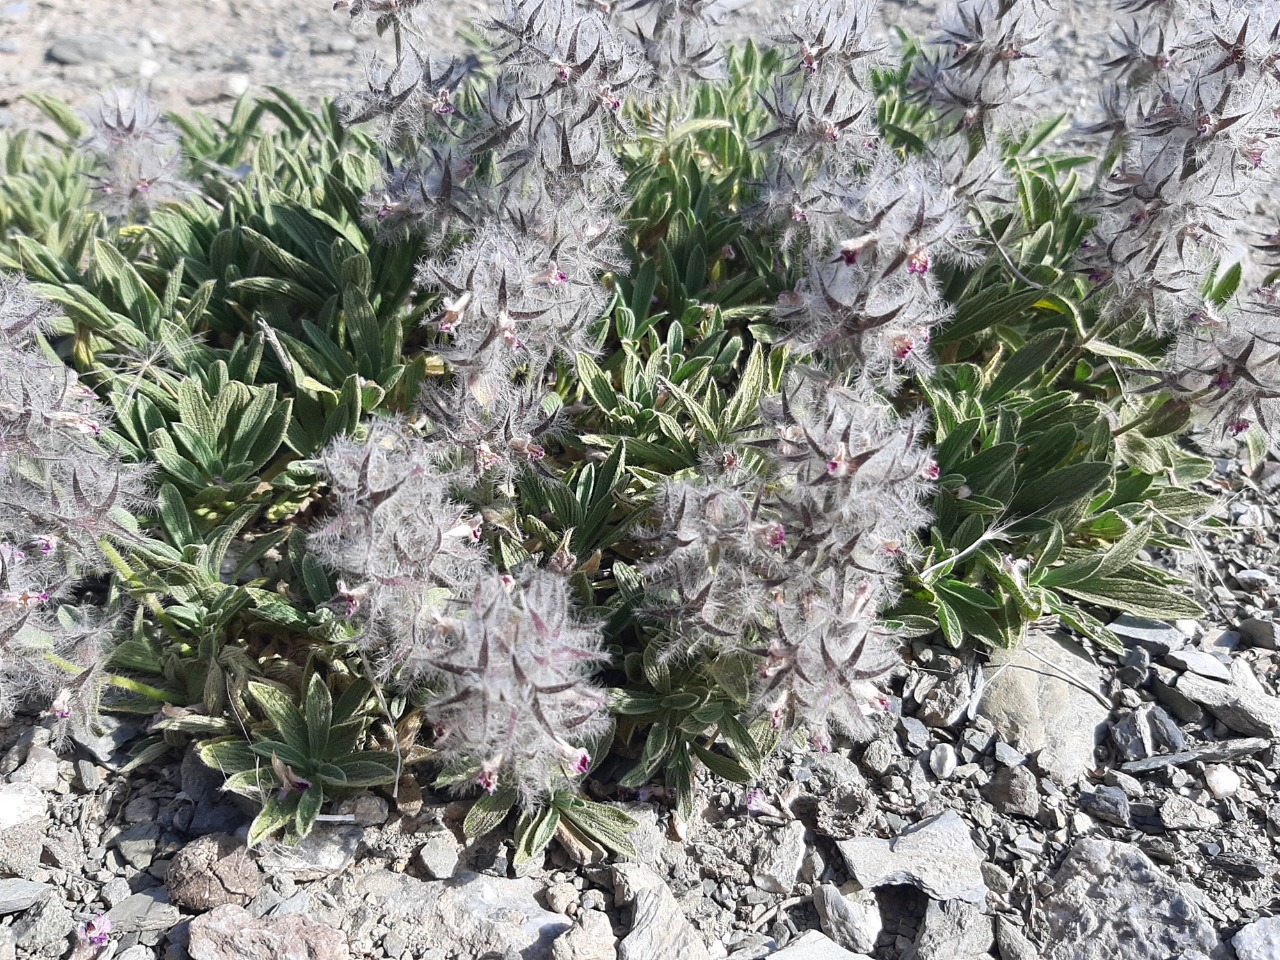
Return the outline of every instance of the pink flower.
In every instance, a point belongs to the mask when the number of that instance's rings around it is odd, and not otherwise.
[[[96,914],[80,928],[80,934],[85,942],[101,947],[107,943],[113,930],[113,922],[106,914]]]

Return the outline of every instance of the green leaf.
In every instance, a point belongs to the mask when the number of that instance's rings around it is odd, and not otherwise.
[[[636,857],[636,850],[628,835],[638,826],[636,821],[624,812],[609,806],[579,797],[573,797],[559,807],[563,816],[584,833],[608,848],[623,856]]]
[[[708,749],[698,744],[692,744],[694,753],[713,774],[724,779],[738,783],[744,783],[752,779],[752,774],[744,767],[736,761]]]
[[[257,768],[259,763],[248,742],[237,737],[230,737],[202,743],[199,748],[199,757],[206,766],[229,775]]]
[[[1115,437],[1117,452],[1122,461],[1135,469],[1148,474],[1159,474],[1166,468],[1163,445],[1153,441],[1135,431],[1129,431]]]
[[[738,387],[724,414],[724,420],[729,431],[747,426],[755,419],[765,383],[765,368],[763,348],[756,343],[740,376]]]
[[[932,584],[932,588],[938,592],[944,594],[949,601],[965,604],[982,609],[998,609],[999,605],[992,597],[980,590],[970,585],[954,579],[946,578]]]
[[[395,755],[387,752],[365,751],[338,759],[333,764],[345,774],[347,785],[353,787],[370,787],[394,782],[397,778],[398,769]]]
[[[1113,577],[1092,577],[1058,588],[1063,592],[1082,600],[1112,609],[1158,620],[1197,619],[1204,615],[1204,610],[1186,594],[1176,592],[1167,587],[1142,580]]]
[[[295,815],[295,829],[298,836],[303,837],[309,834],[315,823],[324,800],[323,786],[316,782],[304,790],[298,800]]]
[[[310,749],[309,756],[318,759],[326,755],[333,714],[333,703],[330,691],[318,672],[314,672],[307,685],[304,707],[304,715]]]
[[[991,384],[983,393],[984,403],[993,403],[1001,399],[1016,387],[1037,374],[1042,374],[1053,356],[1061,348],[1063,337],[1062,331],[1050,331],[1034,337],[1007,359]]]
[[[1114,471],[1113,465],[1105,461],[1086,461],[1057,469],[1023,485],[1015,492],[1011,506],[1016,511],[1024,513],[1063,506],[1085,499],[1107,481]]]
[[[518,820],[515,833],[515,848],[514,863],[523,864],[543,852],[554,835],[560,820],[560,812],[554,805],[548,805],[533,815],[523,813]]]
[[[261,811],[250,825],[246,842],[247,846],[252,847],[269,838],[272,834],[294,822],[299,798],[298,793],[290,792],[282,799],[274,793],[268,796]]]
[[[306,723],[302,714],[287,693],[274,686],[258,681],[250,681],[247,686],[248,692],[273,724],[285,743],[305,756],[309,748],[309,737]]]
[[[517,801],[517,792],[514,788],[506,787],[480,797],[472,806],[464,820],[463,833],[469,840],[484,835],[495,829],[504,821]]]

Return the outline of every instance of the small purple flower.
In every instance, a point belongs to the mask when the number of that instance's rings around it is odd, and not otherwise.
[[[1248,419],[1240,418],[1236,418],[1229,423],[1227,429],[1233,437],[1237,437],[1249,430],[1251,423]]]
[[[85,942],[97,946],[103,946],[109,941],[113,928],[113,921],[106,914],[96,914],[87,921],[81,928],[81,935]]]
[[[577,757],[571,767],[574,774],[585,774],[589,771],[592,759],[589,753],[586,749],[582,749],[577,752]]]
[[[922,245],[916,248],[908,257],[907,262],[907,266],[909,274],[923,275],[929,271],[931,266],[931,260],[927,248]]]
[[[62,688],[50,705],[50,711],[57,719],[62,720],[68,719],[71,715],[70,698],[70,691],[66,688]]]

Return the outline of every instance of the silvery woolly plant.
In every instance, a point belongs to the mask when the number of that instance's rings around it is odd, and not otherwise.
[[[1121,5],[1130,17],[1115,39],[1116,55],[1108,64],[1115,77],[1103,98],[1103,117],[1086,130],[1109,135],[1112,165],[1092,198],[1098,224],[1080,254],[1089,279],[1108,295],[1107,308],[1118,315],[1135,318],[1157,333],[1173,335],[1173,344],[1162,368],[1144,371],[1141,389],[1166,391],[1227,434],[1238,437],[1256,424],[1273,443],[1280,434],[1275,417],[1280,390],[1276,341],[1277,291],[1274,275],[1252,289],[1238,291],[1238,272],[1229,290],[1206,286],[1205,279],[1233,249],[1230,242],[1238,224],[1246,221],[1258,197],[1274,196],[1278,185],[1275,141],[1280,132],[1280,10],[1275,3],[1217,1],[1199,6],[1165,2]]]
[[[324,471],[339,493],[336,513],[312,539],[318,554],[340,573],[342,595],[383,672],[400,684],[420,682],[442,757],[490,794],[514,787],[528,808],[587,769],[588,748],[607,725],[606,702],[589,677],[600,661],[599,624],[578,623],[563,572],[529,570],[516,577],[500,575],[483,563],[483,513],[510,501],[517,478],[542,466],[547,439],[564,427],[546,380],[557,360],[594,349],[587,331],[608,303],[599,275],[620,269],[621,175],[609,139],[624,128],[622,98],[649,83],[649,67],[640,51],[615,35],[603,14],[562,2],[510,3],[488,25],[494,61],[492,77],[483,78],[458,60],[439,61],[423,50],[423,11],[412,4],[382,11],[369,4],[352,5],[354,15],[381,14],[381,25],[395,33],[399,60],[392,66],[372,65],[370,91],[347,99],[348,121],[382,120],[384,144],[400,152],[371,203],[371,217],[385,229],[417,228],[438,239],[437,252],[419,266],[418,283],[440,294],[440,309],[428,319],[436,354],[448,363],[448,379],[427,389],[415,425],[374,423],[364,441],[336,441],[323,457]]]
[[[7,716],[19,705],[42,705],[61,723],[84,724],[94,719],[100,683],[121,612],[120,601],[86,593],[86,579],[109,569],[102,544],[137,538],[133,515],[143,511],[148,487],[145,467],[121,462],[102,434],[111,424],[107,410],[65,364],[49,356],[42,338],[54,316],[53,309],[20,278],[0,275],[0,716]]]

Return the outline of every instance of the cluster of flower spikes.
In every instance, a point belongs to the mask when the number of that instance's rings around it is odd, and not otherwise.
[[[789,340],[873,388],[893,393],[904,371],[921,372],[929,367],[928,343],[933,329],[950,315],[931,272],[939,262],[969,263],[975,256],[966,213],[972,197],[956,186],[964,167],[939,159],[903,159],[883,145],[876,134],[870,72],[882,56],[864,31],[874,6],[856,2],[813,2],[786,20],[787,32],[777,38],[792,50],[788,67],[764,102],[776,125],[760,138],[773,149],[769,188],[763,204],[766,213],[789,224],[786,237],[801,243],[806,276],[796,289],[780,296],[776,314],[791,327]]]
[[[516,788],[527,808],[535,805],[547,792],[587,772],[593,760],[588,747],[606,734],[610,723],[604,691],[590,678],[609,657],[603,648],[601,626],[576,620],[565,575],[546,570],[529,570],[517,576],[488,572],[475,583],[469,604],[455,616],[443,617],[442,649],[433,659],[434,683],[424,707],[436,730],[435,747],[448,768],[465,771],[463,782],[475,781],[491,795],[502,785]]]
[[[476,783],[492,794],[500,785],[515,788],[528,806],[589,765],[587,745],[597,740],[609,723],[604,695],[589,677],[603,656],[599,627],[575,621],[565,575],[531,568],[514,577],[493,571],[480,540],[481,523],[448,493],[468,483],[468,473],[452,465],[448,442],[423,439],[400,419],[372,420],[362,440],[339,438],[324,452],[321,464],[336,503],[331,519],[311,534],[309,549],[340,574],[338,601],[361,631],[359,642],[382,678],[422,692],[424,711],[436,730],[436,748],[462,784]]]
[[[1205,301],[1203,279],[1215,266],[1258,197],[1275,197],[1278,184],[1275,139],[1280,133],[1280,6],[1269,0],[1220,0],[1186,7],[1167,2],[1125,4],[1135,14],[1118,39],[1119,54],[1108,64],[1118,75],[1103,98],[1104,117],[1086,131],[1109,134],[1117,164],[1093,200],[1098,224],[1080,252],[1083,272],[1108,295],[1107,308],[1143,322],[1156,332],[1175,335],[1175,343],[1160,370],[1143,371],[1149,389],[1167,389],[1226,431],[1238,435],[1257,422],[1275,439],[1280,437],[1272,408],[1280,392],[1280,372],[1276,368],[1277,289],[1268,285],[1245,291],[1224,305]]]
[[[919,440],[924,424],[918,415],[903,421],[882,397],[865,388],[846,388],[811,369],[795,372],[784,393],[761,405],[767,433],[744,444],[732,467],[710,480],[669,482],[658,499],[661,516],[652,533],[657,558],[644,570],[654,600],[647,612],[672,623],[666,657],[754,654],[761,664],[753,704],[778,727],[806,729],[817,749],[829,749],[834,731],[861,738],[871,730],[866,715],[885,704],[873,682],[898,663],[895,649],[876,616],[894,596],[900,562],[915,533],[929,519],[924,504],[937,468]]]
[[[86,578],[108,567],[100,545],[103,540],[126,540],[136,535],[131,516],[143,508],[147,484],[145,467],[121,463],[101,435],[110,422],[106,410],[68,367],[45,356],[39,336],[53,318],[52,309],[20,278],[0,275],[0,717],[32,698],[51,698],[55,716],[81,723],[91,718],[96,704],[97,683],[120,611],[101,604],[77,603],[77,590]]]
[[[441,294],[440,309],[426,321],[439,337],[432,349],[449,364],[449,376],[425,389],[419,430],[402,423],[372,425],[365,443],[339,442],[326,454],[326,468],[341,489],[338,513],[316,539],[319,554],[341,573],[348,606],[363,622],[366,649],[379,654],[385,676],[403,684],[421,682],[440,749],[455,768],[470,769],[484,790],[515,785],[527,805],[585,767],[585,747],[608,724],[604,699],[588,678],[599,657],[598,630],[574,623],[562,570],[524,571],[515,579],[498,575],[486,563],[481,520],[459,504],[512,494],[512,481],[524,471],[542,469],[547,440],[564,427],[547,387],[556,359],[594,349],[588,329],[608,305],[601,275],[620,271],[624,177],[608,139],[626,131],[622,98],[647,91],[652,76],[642,52],[615,36],[603,12],[562,0],[514,0],[489,22],[492,65],[481,77],[473,60],[438,60],[418,51],[430,36],[430,4],[351,0],[350,13],[395,31],[399,58],[392,66],[373,65],[368,92],[346,100],[347,122],[380,121],[388,157],[384,182],[372,201],[372,218],[388,230],[410,229],[429,236],[434,253],[418,266],[419,285]],[[395,447],[399,473],[410,476],[403,502],[387,508],[339,466],[373,442]],[[418,558],[408,563],[395,545],[398,523],[411,529]],[[370,570],[360,532],[386,568]]]
[[[102,94],[87,115],[90,132],[80,149],[94,159],[95,169],[90,175],[95,185],[95,205],[114,219],[145,220],[159,203],[182,198],[193,189],[179,176],[183,155],[178,134],[162,117],[158,107],[140,90],[112,89]]]
[[[991,141],[997,131],[1026,116],[1022,109],[1027,101],[1046,87],[1038,65],[1053,8],[1044,0],[962,0],[941,10],[936,35],[929,39],[933,49],[923,61],[915,64],[907,84],[916,99],[934,108],[951,135],[962,134],[975,146]]]
[[[347,118],[352,122],[381,118],[388,148],[409,156],[403,164],[390,162],[382,188],[373,200],[374,217],[389,229],[410,228],[432,235],[436,253],[419,265],[419,285],[442,294],[441,308],[427,321],[439,336],[434,350],[450,364],[451,376],[429,388],[430,417],[438,433],[466,443],[477,471],[507,479],[536,464],[544,451],[538,430],[555,426],[545,382],[555,358],[593,349],[589,328],[608,303],[601,275],[624,269],[620,249],[623,175],[608,140],[624,130],[623,98],[647,91],[652,77],[642,52],[615,35],[602,10],[585,10],[569,0],[510,1],[489,24],[494,67],[481,78],[466,60],[439,61],[417,51],[416,44],[429,35],[426,4],[409,4],[386,10],[373,3],[352,4],[353,15],[382,17],[398,29],[402,41],[400,62],[371,76],[369,92],[347,99]]]

